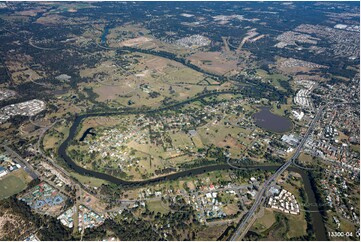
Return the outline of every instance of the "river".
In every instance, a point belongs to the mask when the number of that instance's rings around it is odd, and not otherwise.
[[[295,172],[300,174],[302,178],[305,192],[306,192],[308,205],[307,207],[308,211],[312,211],[310,213],[311,217],[313,230],[317,241],[325,241],[329,240],[326,231],[322,216],[320,212],[318,207],[316,198],[311,185],[310,180],[307,173],[303,170],[299,168],[293,167],[289,167],[287,170]]]
[[[218,170],[235,169],[227,164],[222,164],[196,168],[167,175],[147,180],[137,181],[128,181],[103,173],[86,169],[78,165],[67,155],[66,150],[69,142],[75,138],[77,130],[83,119],[94,116],[105,116],[125,114],[127,112],[122,112],[120,113],[109,113],[87,114],[77,116],[69,131],[69,135],[61,145],[58,150],[58,155],[65,161],[68,166],[76,172],[82,175],[86,175],[101,179],[122,186],[144,186],[150,184],[168,180],[175,180],[182,177],[193,176],[204,173]],[[327,240],[326,232],[322,218],[322,216],[318,210],[316,199],[307,174],[299,168],[292,167],[287,169],[301,174],[304,184],[305,191],[310,205],[308,210],[315,211],[310,213],[314,231],[317,240]],[[278,169],[280,167],[276,165],[270,165],[268,166],[248,166],[242,167],[248,169],[258,169],[270,171]],[[154,112],[157,110],[152,110],[148,112]]]

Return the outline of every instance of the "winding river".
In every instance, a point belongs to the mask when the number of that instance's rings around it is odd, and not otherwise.
[[[119,115],[129,114],[129,112],[111,113],[85,114],[77,116],[69,131],[69,135],[66,139],[60,146],[58,150],[58,154],[66,163],[69,167],[79,174],[95,177],[122,186],[132,186],[132,187],[148,185],[149,184],[156,183],[168,180],[175,180],[182,177],[193,176],[208,172],[220,170],[236,169],[227,164],[220,164],[196,168],[167,175],[147,180],[137,181],[128,181],[103,173],[86,169],[78,165],[70,158],[66,152],[69,142],[75,138],[79,126],[83,120],[89,117]],[[297,173],[301,174],[308,200],[309,205],[308,209],[313,212],[310,213],[313,227],[317,240],[327,240],[327,236],[322,217],[318,209],[317,202],[308,177],[304,170],[295,167],[291,167],[287,170],[298,172]],[[280,167],[277,165],[259,166],[244,166],[243,169],[258,169],[268,171],[276,170]],[[151,110],[147,112],[154,112],[160,110]]]

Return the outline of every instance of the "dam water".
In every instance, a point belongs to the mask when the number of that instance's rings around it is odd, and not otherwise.
[[[288,118],[277,115],[271,112],[269,107],[261,107],[261,110],[253,115],[254,120],[256,125],[265,130],[278,133],[283,133],[291,130],[293,126],[292,121]]]

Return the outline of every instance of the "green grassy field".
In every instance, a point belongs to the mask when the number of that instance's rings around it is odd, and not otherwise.
[[[299,215],[287,215],[289,224],[289,229],[287,233],[287,236],[290,238],[294,237],[298,237],[302,236],[307,235],[306,229],[307,227],[307,223],[304,217],[304,212],[300,212],[302,213]]]
[[[147,204],[150,211],[154,211],[155,214],[159,212],[159,213],[164,214],[168,213],[170,210],[168,206],[161,201],[148,201]]]
[[[74,172],[71,172],[71,175],[75,178],[80,182],[83,184],[89,185],[92,186],[99,187],[103,184],[108,184],[108,182],[104,180],[88,176],[84,176]]]
[[[22,191],[27,187],[26,183],[19,178],[11,174],[9,174],[0,180],[0,199],[3,199],[13,195]]]
[[[253,229],[259,233],[261,233],[270,228],[276,221],[275,216],[273,210],[269,209],[265,209],[263,218],[256,219],[258,220],[254,223],[253,228]]]
[[[284,76],[285,75],[275,73],[273,74],[268,74],[265,70],[259,69],[257,71],[257,75],[261,77],[266,80],[270,80],[272,85],[278,89],[283,91],[287,91],[280,85],[279,80],[284,81],[288,80],[288,77]]]
[[[291,112],[292,108],[292,98],[288,98],[287,100],[287,104],[281,104],[279,110],[277,107],[277,103],[273,102],[272,105],[272,113],[282,116],[285,116],[285,110],[288,110],[288,112]]]

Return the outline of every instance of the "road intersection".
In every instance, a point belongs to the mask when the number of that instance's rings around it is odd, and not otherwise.
[[[259,191],[251,208],[247,213],[240,224],[238,226],[233,234],[230,239],[231,241],[238,240],[239,236],[244,230],[249,221],[254,215],[259,206],[264,202],[266,198],[265,194],[269,189],[273,185],[277,179],[289,166],[293,164],[298,157],[303,148],[303,147],[307,140],[309,136],[312,132],[317,122],[320,118],[325,106],[321,106],[313,120],[311,122],[305,134],[292,157],[285,163],[280,167],[277,170],[263,185]]]

